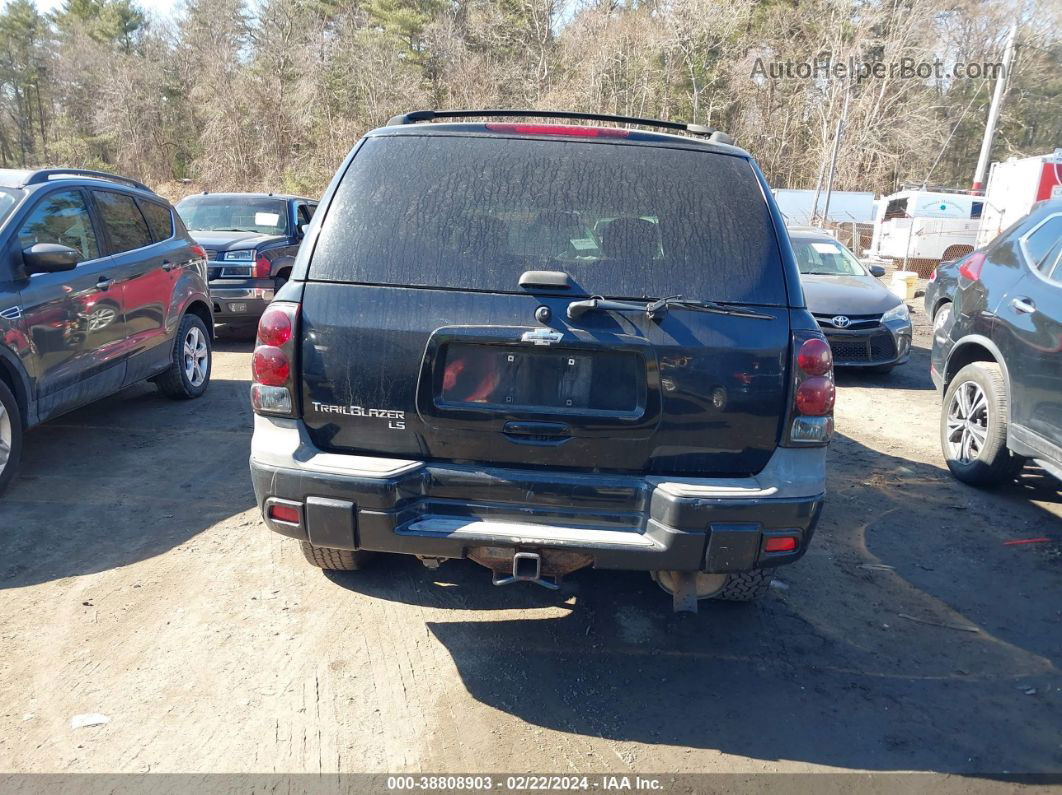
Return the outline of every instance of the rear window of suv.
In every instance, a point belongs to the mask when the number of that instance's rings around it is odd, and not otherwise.
[[[432,135],[369,138],[358,152],[329,205],[308,273],[312,280],[516,292],[521,274],[530,269],[567,271],[581,294],[632,298],[680,295],[690,299],[785,306],[786,298],[779,253],[767,204],[750,163],[740,157],[676,148],[527,139]]]

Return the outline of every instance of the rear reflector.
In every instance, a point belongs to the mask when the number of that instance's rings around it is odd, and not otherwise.
[[[269,518],[279,521],[295,524],[300,523],[300,513],[298,509],[293,506],[278,504],[271,504],[268,509],[268,514]]]
[[[787,552],[796,550],[798,546],[798,542],[796,538],[792,537],[770,537],[765,540],[763,548],[765,552]]]
[[[537,135],[566,136],[600,138],[627,138],[630,131],[619,128],[609,128],[569,125],[547,124],[527,124],[489,123],[485,125],[488,130],[495,132],[504,132],[525,135]]]

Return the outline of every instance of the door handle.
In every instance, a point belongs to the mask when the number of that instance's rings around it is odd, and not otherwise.
[[[162,268],[165,272],[169,272],[173,270],[176,266],[171,261],[165,260],[162,264]]]
[[[1035,303],[1030,299],[1026,297],[1014,297],[1011,302],[1011,306],[1020,313],[1026,314],[1030,314],[1036,311]]]
[[[571,427],[564,423],[539,422],[529,421],[525,422],[515,421],[506,423],[502,431],[505,436],[514,442],[524,444],[557,445],[566,441],[571,438]]]
[[[108,290],[113,284],[114,280],[109,278],[105,276],[101,276],[98,281],[96,286],[99,290],[104,291]]]

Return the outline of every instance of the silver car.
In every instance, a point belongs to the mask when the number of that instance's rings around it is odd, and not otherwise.
[[[906,303],[882,284],[878,277],[884,274],[884,268],[867,268],[841,243],[820,230],[790,230],[789,234],[795,253],[807,304],[830,345],[836,366],[870,369],[876,372],[887,372],[909,360],[913,327]]]

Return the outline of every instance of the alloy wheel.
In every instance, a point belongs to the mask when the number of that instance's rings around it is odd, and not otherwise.
[[[183,358],[185,375],[192,386],[197,387],[203,383],[207,376],[209,350],[205,336],[198,326],[192,326],[188,331],[183,342]]]
[[[97,331],[106,327],[112,323],[116,317],[116,313],[114,309],[109,307],[98,307],[89,315],[88,322],[88,331]]]
[[[0,403],[0,473],[2,473],[6,467],[10,457],[14,438],[12,422],[10,414],[2,403]]]
[[[966,381],[957,388],[948,407],[946,439],[949,456],[964,465],[977,460],[985,445],[990,420],[988,402],[984,391],[980,385],[973,381]]]

